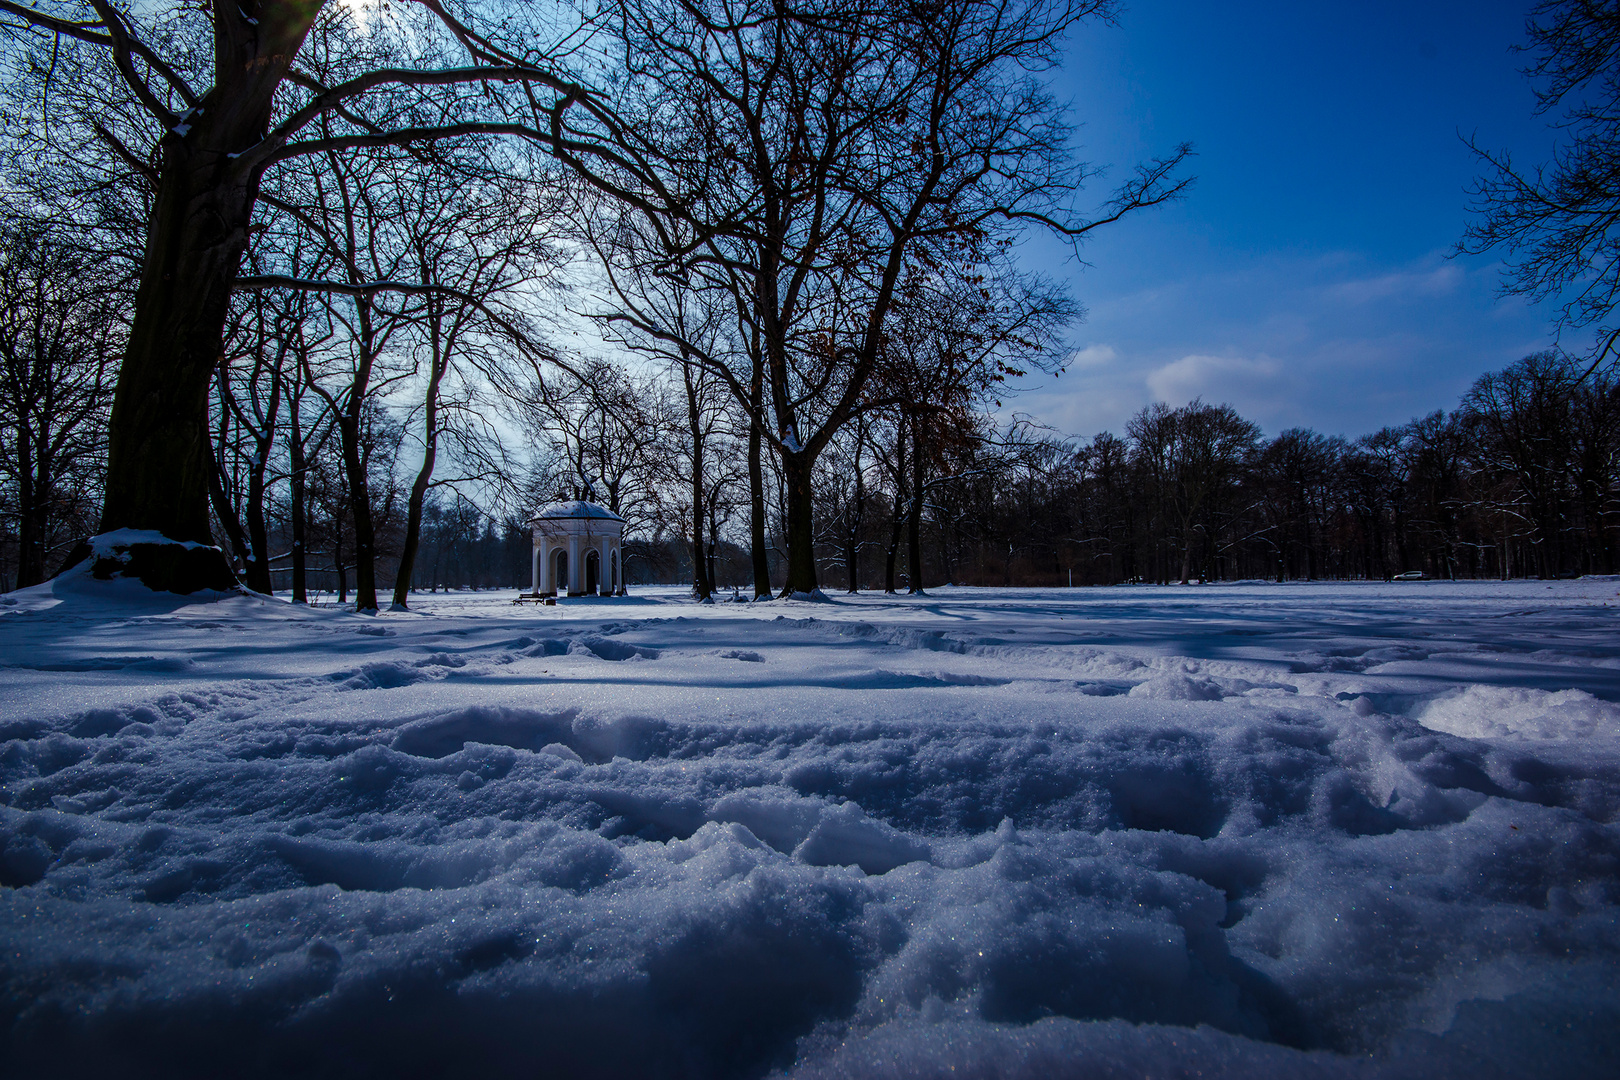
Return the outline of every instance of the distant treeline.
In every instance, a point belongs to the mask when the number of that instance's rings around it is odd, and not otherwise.
[[[1592,372],[1566,357],[1544,352],[1478,379],[1454,412],[1441,411],[1352,440],[1296,427],[1269,439],[1231,408],[1194,402],[1176,410],[1156,403],[1133,417],[1122,438],[1107,432],[1087,441],[1035,439],[1004,468],[979,471],[930,493],[923,538],[922,580],[986,584],[1066,584],[1072,571],[1074,584],[1250,579],[1381,579],[1412,570],[1439,578],[1554,577],[1616,572],[1620,535],[1620,388],[1612,372]]]

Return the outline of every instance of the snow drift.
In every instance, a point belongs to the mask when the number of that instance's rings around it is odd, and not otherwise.
[[[1620,1068],[1620,661],[1612,580],[1558,583],[1005,592],[949,589],[934,597],[703,607],[679,602],[514,609],[500,597],[422,597],[425,613],[369,618],[245,597],[109,611],[31,589],[0,606],[0,987],[0,1058],[10,1076],[188,1075],[905,1076],[1597,1076]]]

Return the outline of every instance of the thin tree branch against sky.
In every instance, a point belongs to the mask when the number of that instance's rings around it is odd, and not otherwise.
[[[1199,183],[1186,201],[1108,231],[1085,246],[1080,268],[1057,245],[1031,244],[1024,257],[1044,272],[1069,276],[1091,315],[1073,334],[1077,353],[1065,375],[1018,399],[1015,406],[1067,431],[1119,430],[1130,415],[1152,400],[1229,402],[1273,432],[1298,424],[1350,435],[1407,419],[1457,399],[1482,369],[1501,367],[1552,343],[1551,311],[1497,296],[1500,264],[1492,257],[1447,258],[1467,220],[1468,190],[1480,167],[1463,141],[1468,135],[1529,161],[1546,159],[1554,141],[1521,69],[1530,0],[1441,0],[1416,6],[1384,0],[1307,4],[1260,0],[1214,5],[1187,0],[1133,0],[1115,26],[1091,25],[1077,33],[1055,89],[1074,103],[1083,159],[1128,162],[1167,142],[1195,142]]]

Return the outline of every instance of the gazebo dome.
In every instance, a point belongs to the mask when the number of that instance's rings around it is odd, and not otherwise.
[[[531,520],[603,520],[623,523],[624,519],[610,510],[598,504],[580,500],[573,500],[549,504],[537,511]]]
[[[622,556],[620,548],[624,519],[602,505],[581,500],[555,502],[539,509],[530,520],[533,532],[532,589],[530,596],[622,595],[624,591]]]

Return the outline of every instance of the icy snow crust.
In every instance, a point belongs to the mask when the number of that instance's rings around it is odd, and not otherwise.
[[[1620,615],[1614,579],[1554,583],[1240,586],[1052,591],[939,589],[933,596],[695,606],[673,592],[515,608],[504,594],[418,595],[414,613],[368,617],[237,595],[206,603],[60,582],[0,598],[0,1069],[9,1077],[197,1076],[920,1077],[1403,1077],[1614,1076],[1620,1069]]]

